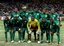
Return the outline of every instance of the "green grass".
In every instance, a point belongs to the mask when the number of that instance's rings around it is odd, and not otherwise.
[[[10,36],[8,35],[8,40],[9,40],[9,42],[6,43],[4,42],[5,38],[4,38],[4,26],[3,26],[3,21],[0,21],[0,46],[56,46],[57,45],[57,37],[56,34],[54,35],[54,43],[52,45],[50,45],[44,42],[45,43],[39,44],[35,42],[33,42],[29,44],[27,42],[24,42],[24,43],[18,43],[17,41],[18,41],[18,38],[17,37],[18,37],[17,32],[16,32],[15,42],[13,43],[10,42],[10,38],[9,38]],[[61,23],[62,23],[63,26],[61,27],[61,30],[60,30],[61,42],[62,42],[60,45],[62,46],[64,46],[64,22],[62,21]],[[45,35],[44,35],[44,41],[46,41]],[[9,34],[9,33],[8,33]]]

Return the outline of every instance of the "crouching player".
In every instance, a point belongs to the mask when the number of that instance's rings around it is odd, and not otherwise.
[[[43,36],[45,32],[48,33],[49,33],[48,29],[49,31],[49,25],[50,23],[45,19],[47,18],[42,18],[42,21],[40,22],[41,34],[41,44],[43,41]],[[48,37],[49,38],[49,34]],[[48,40],[49,40],[50,39],[48,39]]]
[[[10,22],[8,16],[6,16],[4,20],[4,24],[5,32],[5,40],[6,38],[5,42],[8,42],[8,36],[7,32],[9,32],[10,28],[9,23],[10,25]]]
[[[22,37],[23,35],[22,39],[24,43],[25,39],[25,32],[26,30],[28,34],[27,25],[28,20],[27,22],[26,17],[27,16],[23,16],[22,21]]]
[[[54,22],[52,18],[50,21],[51,21],[50,24],[50,30],[51,28],[50,32],[51,30],[50,35],[50,44],[54,43],[53,42],[53,37],[54,33],[56,33],[58,40],[58,45],[56,46],[59,46],[60,42],[60,26],[59,22],[55,21]]]
[[[19,20],[17,16],[15,16],[12,21],[13,23],[13,41],[14,43],[15,32],[18,31],[18,37],[19,41],[17,42],[21,42],[21,26],[22,24],[20,18]]]
[[[34,19],[33,15],[29,21],[28,20],[27,26],[29,33],[29,39],[28,43],[31,43],[31,34],[33,31],[35,36],[37,33],[38,39],[38,43],[40,43],[39,39],[40,40],[39,36],[40,38],[39,33],[40,35],[40,26],[39,22],[35,19]]]

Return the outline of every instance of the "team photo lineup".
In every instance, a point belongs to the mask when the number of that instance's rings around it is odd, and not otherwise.
[[[60,41],[60,28],[61,24],[60,26],[60,20],[59,16],[55,11],[53,7],[52,9],[51,7],[50,12],[46,9],[48,8],[44,8],[43,7],[42,12],[39,12],[37,7],[36,7],[32,10],[31,11],[27,11],[27,7],[25,5],[23,8],[22,6],[22,11],[18,11],[18,8],[16,7],[14,8],[14,12],[12,13],[10,19],[7,14],[4,20],[3,19],[4,24],[5,34],[5,42],[8,42],[7,32],[10,32],[10,41],[12,42],[16,42],[14,41],[15,35],[16,30],[18,33],[18,42],[20,43],[21,42],[25,42],[25,31],[28,35],[27,36],[28,40],[27,38],[28,43],[31,43],[31,35],[33,31],[34,33],[34,41],[37,41],[37,43],[43,43],[44,39],[43,41],[43,36],[45,32],[46,34],[46,39],[47,41],[46,42],[50,44],[54,43],[53,42],[53,37],[55,32],[57,35],[58,46],[61,42]],[[36,35],[37,35],[37,36],[36,37]]]
[[[13,2],[15,0],[12,0],[12,3],[10,2],[4,3],[0,3],[0,42],[1,46],[11,46],[9,45],[13,46],[17,46],[15,45],[22,46],[20,45],[25,46],[40,46],[38,45],[43,46],[63,46],[63,44],[62,44],[64,39],[62,38],[64,38],[63,35],[64,37],[63,33],[64,31],[61,30],[63,30],[62,27],[63,29],[63,24],[64,22],[62,21],[62,17],[64,21],[64,15],[63,17],[64,13],[63,14],[62,16],[62,10],[64,12],[64,8],[63,10],[64,5],[61,5],[60,1],[59,3],[58,1],[56,5],[56,3],[52,3],[49,1],[44,1],[46,2],[43,1],[42,3],[36,2],[32,2],[29,0],[26,1],[29,3],[23,2]],[[4,45],[3,43],[4,40]],[[27,0],[23,0],[25,1]]]

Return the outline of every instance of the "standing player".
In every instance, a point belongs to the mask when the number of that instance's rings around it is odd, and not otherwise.
[[[20,12],[19,12],[17,7],[15,7],[14,11],[11,15],[11,18],[9,19],[13,19],[16,15],[19,19],[21,19],[20,16]]]
[[[27,11],[27,7],[25,5],[23,8],[22,6],[22,11],[20,16],[22,16],[20,17],[26,16],[27,21],[30,13]]]
[[[9,32],[10,28],[9,23],[10,25],[10,22],[8,16],[6,16],[4,20],[4,24],[5,32],[5,40],[6,38],[5,42],[8,42],[8,36],[7,32]]]
[[[38,43],[40,43],[39,39],[40,35],[39,37],[40,31],[40,25],[38,21],[39,20],[37,20],[32,16],[30,20],[28,21],[27,26],[29,33],[29,39],[28,43],[31,43],[31,34],[33,31],[35,36],[37,33],[38,39]]]
[[[52,44],[53,40],[53,36],[55,32],[57,34],[58,42],[58,46],[59,46],[60,42],[60,26],[58,16],[60,16],[56,13],[55,12],[53,8],[51,10],[51,15],[50,13],[51,18],[51,22],[49,23],[51,23],[50,28],[51,26],[51,32],[50,39],[51,37],[50,42],[51,40],[50,44]]]
[[[39,20],[40,18],[40,12],[39,12],[37,7],[36,7],[33,12],[33,15],[35,19]]]

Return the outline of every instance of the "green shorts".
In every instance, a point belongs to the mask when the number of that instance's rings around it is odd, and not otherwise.
[[[8,27],[6,27],[5,30],[7,32],[9,32],[10,28]]]
[[[13,27],[13,31],[18,31],[19,29],[19,27]]]
[[[22,32],[27,31],[29,30],[26,28],[22,28]]]
[[[58,26],[56,27],[51,28],[51,32],[53,33],[57,33],[55,32],[59,33],[60,29]]]
[[[46,33],[44,32],[48,33],[50,31],[46,30],[41,30],[41,32]]]

